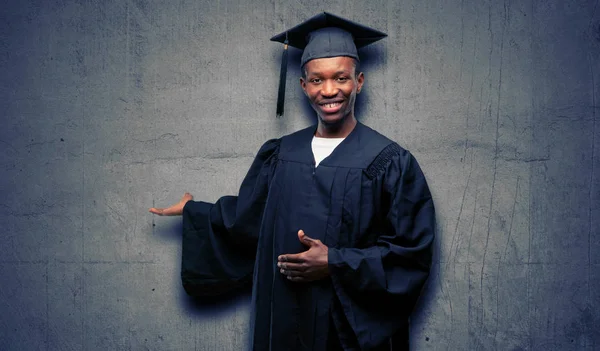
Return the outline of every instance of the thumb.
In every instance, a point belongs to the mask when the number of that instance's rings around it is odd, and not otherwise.
[[[298,237],[301,243],[302,243],[307,246],[312,246],[314,243],[314,239],[311,238],[306,235],[303,230],[299,230],[298,233]]]

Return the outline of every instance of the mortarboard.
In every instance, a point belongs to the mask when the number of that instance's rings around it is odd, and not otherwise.
[[[277,116],[283,116],[286,77],[287,73],[288,45],[303,50],[301,61],[301,68],[307,62],[313,59],[342,56],[347,56],[359,59],[357,49],[387,37],[387,34],[329,13],[323,12],[290,29],[283,32],[271,38],[271,41],[276,41],[284,44],[284,50],[281,63],[280,80],[277,107]]]

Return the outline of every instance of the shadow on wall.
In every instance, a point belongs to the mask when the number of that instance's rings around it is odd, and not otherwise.
[[[181,283],[180,276],[177,277],[178,285],[177,290],[180,291],[179,304],[182,309],[191,316],[201,318],[226,316],[231,314],[242,305],[246,305],[250,303],[252,289],[251,284],[247,286],[224,295],[214,296],[205,296],[201,298],[197,298],[187,295]],[[176,241],[181,244],[183,228],[183,224],[180,217],[171,217],[174,219],[169,221],[164,221],[164,224],[158,224],[154,225],[157,233],[161,240],[168,241]],[[181,254],[175,259],[179,267],[181,259]]]
[[[180,218],[172,217],[167,220],[162,220],[165,218],[160,218],[160,221],[153,217],[152,227],[153,225],[154,234],[162,241],[174,241],[180,242],[181,240],[183,228],[183,224]]]
[[[240,309],[241,306],[246,306],[250,303],[252,291],[251,285],[248,286],[230,293],[213,297],[194,298],[184,293],[182,288],[182,293],[180,301],[180,306],[185,310],[188,315],[199,318],[218,317],[230,316]]]
[[[357,95],[355,109],[355,115],[360,122],[363,117],[368,115],[370,110],[369,105],[369,99],[372,85],[369,79],[373,76],[369,73],[382,69],[384,65],[383,58],[385,57],[385,53],[380,45],[373,45],[359,50],[360,62],[360,69],[365,75],[365,85],[361,93]],[[370,116],[375,118],[376,116]],[[388,137],[392,137],[389,134]]]
[[[432,249],[433,253],[432,264],[429,277],[422,291],[419,299],[411,316],[411,342],[414,342],[414,334],[416,325],[423,326],[423,321],[430,319],[429,318],[429,314],[433,308],[433,302],[436,297],[436,287],[440,286],[440,261],[441,241],[438,236],[441,231],[439,227],[439,223],[436,223],[436,231]],[[436,212],[436,218],[438,215],[437,210]],[[430,341],[427,336],[427,341]]]
[[[300,64],[302,51],[298,50],[291,50],[289,54],[288,73],[288,77],[293,77],[291,87],[287,87],[286,100],[292,98],[291,96],[296,95],[300,97],[302,101],[299,105],[300,109],[299,114],[303,121],[307,121],[311,125],[317,124],[317,118],[315,112],[311,106],[309,101],[304,94],[300,86],[299,79],[302,75]],[[290,94],[290,91],[297,91],[297,94]]]

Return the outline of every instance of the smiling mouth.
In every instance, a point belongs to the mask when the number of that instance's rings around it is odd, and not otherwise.
[[[341,102],[335,102],[331,103],[321,104],[322,107],[329,108],[333,108],[337,107],[341,105]]]
[[[342,104],[342,101],[335,101],[337,102],[323,103],[319,104],[320,107],[323,112],[329,114],[338,112],[341,108]]]

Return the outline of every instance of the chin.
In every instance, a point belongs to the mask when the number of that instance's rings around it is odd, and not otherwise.
[[[336,124],[344,120],[344,117],[339,115],[319,115],[319,119],[324,123],[331,124]]]
[[[344,116],[332,115],[334,116],[328,116],[318,115],[319,121],[323,124],[327,126],[333,127],[342,125],[343,123],[346,119]]]
[[[319,110],[316,110],[318,117],[319,120],[324,123],[330,125],[334,125],[343,123],[344,121],[348,119],[351,114],[347,111],[342,110],[332,114],[326,114]]]

